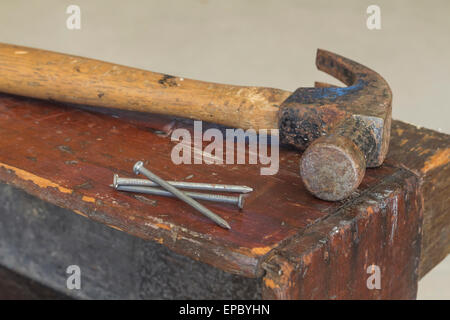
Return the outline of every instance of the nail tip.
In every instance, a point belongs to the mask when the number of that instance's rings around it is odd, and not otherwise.
[[[223,220],[221,222],[220,220],[220,225],[225,228],[227,229],[231,229],[231,227],[228,223],[227,221]]]
[[[253,192],[253,188],[249,187],[245,187],[245,192],[243,193],[248,193]]]

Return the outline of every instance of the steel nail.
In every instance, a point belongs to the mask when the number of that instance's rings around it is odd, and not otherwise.
[[[194,182],[174,181],[166,181],[171,185],[177,188],[185,189],[190,190],[199,190],[221,192],[248,193],[254,190],[251,187],[238,185],[215,184]],[[151,181],[146,179],[124,178],[119,177],[116,173],[115,175],[114,173],[113,184],[116,189],[119,186],[139,186],[154,187],[159,185]]]
[[[203,200],[213,202],[226,203],[235,205],[242,209],[244,204],[244,195],[234,196],[229,196],[213,194],[193,192],[185,192],[186,195],[194,199]],[[157,188],[152,187],[140,186],[122,186],[120,185],[114,188],[119,191],[133,192],[146,194],[163,196],[174,197],[174,195],[168,191]]]
[[[190,197],[185,194],[184,192],[179,190],[162,179],[144,167],[141,160],[134,165],[133,170],[136,174],[142,174],[152,181],[156,183],[163,188],[171,193],[178,198],[191,206],[224,228],[231,229],[230,225],[223,219]]]

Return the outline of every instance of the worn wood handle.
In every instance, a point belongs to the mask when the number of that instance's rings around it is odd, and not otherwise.
[[[213,122],[229,126],[243,128],[266,129],[277,128],[278,107],[291,93],[280,89],[228,85],[185,79],[81,57],[24,47],[0,43],[0,91],[7,93],[43,99],[50,99],[63,102],[139,111],[171,115]]]

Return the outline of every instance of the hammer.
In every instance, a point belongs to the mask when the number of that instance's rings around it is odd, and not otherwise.
[[[259,87],[227,85],[181,78],[71,55],[0,43],[0,91],[7,93],[57,101],[170,115],[212,122],[231,127],[256,130],[279,128],[280,143],[293,146],[303,152],[300,164],[300,173],[307,189],[318,198],[330,201],[342,200],[355,191],[363,179],[366,167],[376,167],[381,165],[387,153],[390,134],[392,93],[386,81],[374,71],[349,59],[324,50],[317,50],[316,64],[318,69],[331,75],[345,83],[348,87],[334,87],[318,82],[314,88],[299,88],[293,93],[279,89]]]

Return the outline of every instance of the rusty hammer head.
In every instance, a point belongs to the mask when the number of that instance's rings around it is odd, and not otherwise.
[[[345,83],[348,87],[333,87],[316,82],[316,88],[299,88],[281,104],[279,115],[280,142],[304,150],[300,165],[300,172],[306,188],[319,199],[334,201],[340,200],[350,195],[361,183],[366,167],[375,167],[381,165],[387,153],[390,135],[392,93],[387,83],[379,74],[360,64],[330,52],[318,49],[316,63],[319,70],[326,72]]]

